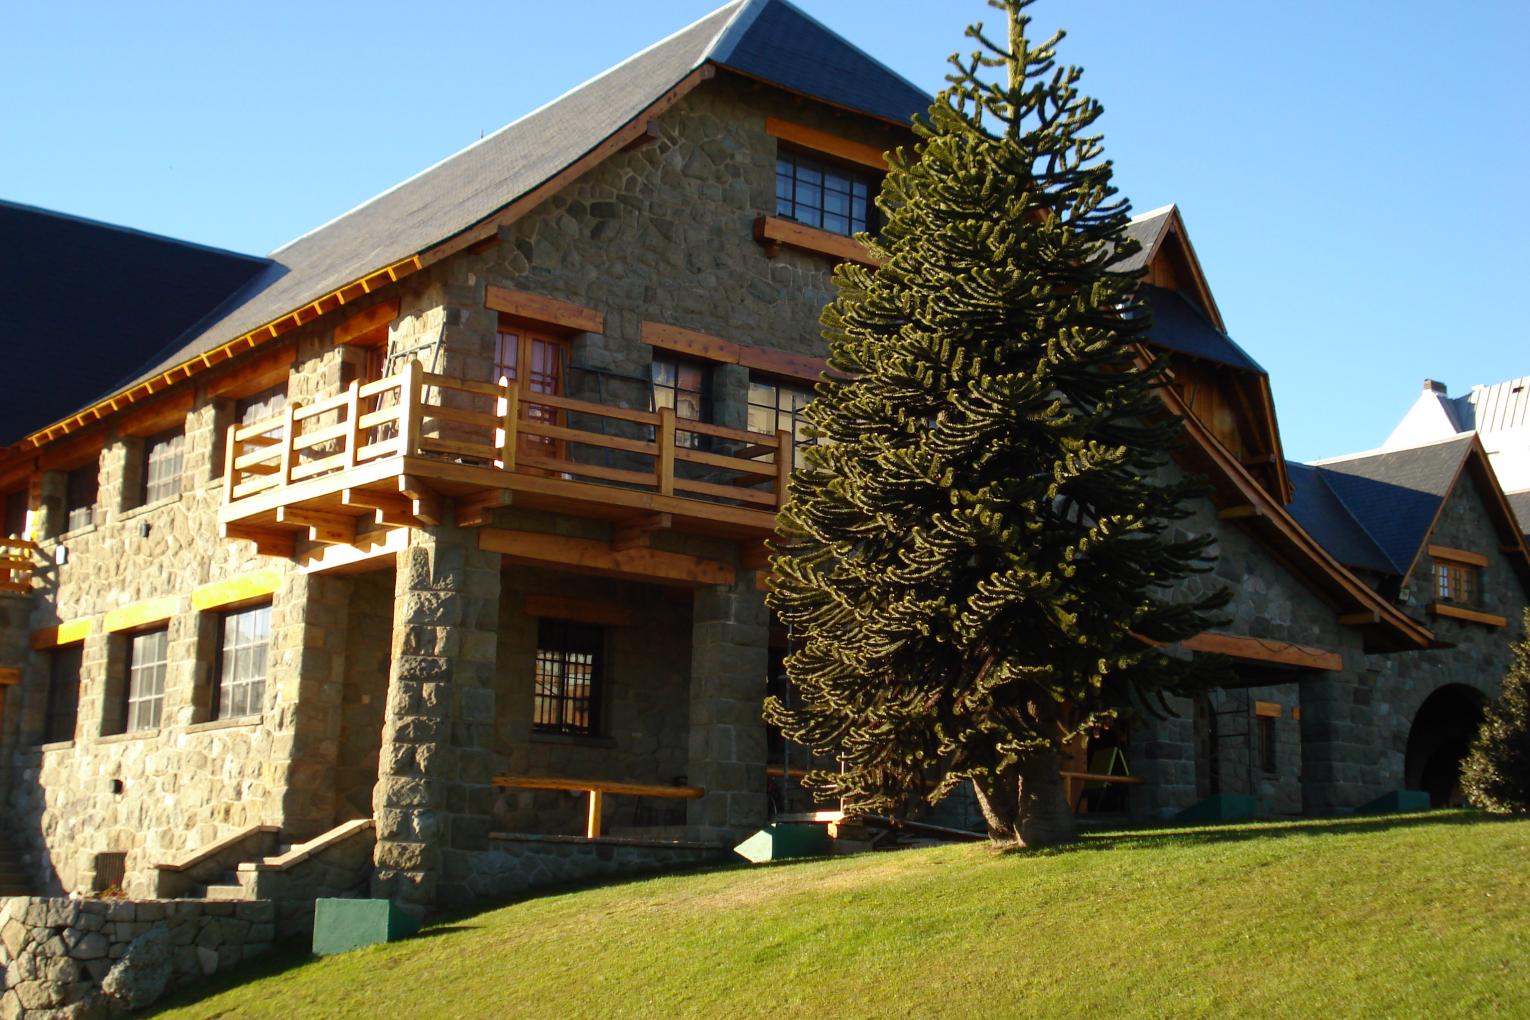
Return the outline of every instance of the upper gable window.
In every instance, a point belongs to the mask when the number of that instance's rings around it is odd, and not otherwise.
[[[1479,568],[1473,565],[1435,560],[1434,568],[1435,595],[1438,600],[1465,606],[1475,605],[1480,587]]]
[[[879,184],[878,175],[868,169],[853,168],[826,162],[793,150],[783,149],[778,153],[776,173],[776,211],[778,216],[789,218],[805,225],[848,236],[864,231],[876,229],[875,210],[870,197]]]

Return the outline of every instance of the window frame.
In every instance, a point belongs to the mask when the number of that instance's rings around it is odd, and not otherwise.
[[[813,385],[804,381],[750,372],[746,396],[746,431],[762,435],[774,435],[779,431],[789,431],[793,438],[794,468],[801,465],[803,448],[814,445],[816,440],[804,434],[802,412],[817,397]],[[772,415],[775,427],[768,431],[754,427],[753,419],[756,409]],[[782,392],[806,394],[807,400],[799,405],[785,410],[781,404]],[[756,402],[756,386],[773,388],[774,399],[771,405]],[[782,415],[787,415],[787,427],[783,428]]]
[[[707,449],[706,437],[699,433],[685,430],[681,422],[690,421],[706,424],[713,424],[713,403],[711,398],[713,362],[686,356],[670,351],[655,349],[651,358],[649,375],[651,411],[667,406],[674,410],[677,423],[676,445],[692,449]],[[681,414],[680,399],[682,394],[695,395],[698,417]],[[688,368],[693,369],[698,373],[696,389],[681,386],[681,371]],[[657,376],[659,368],[667,366],[673,370],[674,384],[661,383]],[[661,391],[670,394],[667,402],[660,399]]]
[[[98,458],[65,471],[62,523],[62,533],[69,533],[93,526],[96,522],[100,496],[99,485],[100,466]],[[88,485],[89,493],[88,502],[81,501]],[[81,520],[76,520],[77,515],[86,515]]]
[[[533,666],[531,730],[535,734],[548,734],[579,737],[598,737],[602,734],[605,679],[605,628],[599,625],[557,618],[544,617],[537,620],[537,638]],[[586,685],[587,693],[582,697],[571,697],[568,690],[570,656],[588,656],[589,661],[575,664],[587,667]],[[556,721],[544,719],[543,705],[547,702],[556,703]],[[579,710],[569,711],[569,705],[583,703],[584,721],[580,723],[570,720]],[[544,674],[544,667],[555,663],[560,667],[556,678]],[[544,692],[544,681],[557,680],[557,690]]]
[[[885,174],[861,164],[838,159],[831,155],[778,141],[775,167],[774,216],[790,222],[838,236],[853,238],[863,231],[874,235],[879,231],[881,224],[875,199],[880,191]],[[832,176],[845,179],[848,190],[844,191],[848,207],[845,213],[830,212],[826,202],[827,179]],[[819,196],[816,208],[797,197],[800,188],[817,189]],[[844,230],[828,224],[830,215],[845,219]],[[819,177],[818,183],[801,182],[803,170]],[[858,200],[864,206],[860,220],[855,217],[855,205]],[[790,195],[783,195],[783,177],[790,182]],[[783,175],[783,165],[790,166],[792,173]],[[858,186],[865,190],[863,196],[855,193]],[[800,209],[809,215],[799,214]]]
[[[210,695],[209,718],[215,721],[263,716],[269,680],[272,602],[264,601],[259,603],[223,608],[216,613],[216,647],[214,655],[214,674]],[[263,633],[247,643],[239,644],[237,634],[232,650],[229,645],[229,624],[245,618],[264,619]],[[257,677],[237,676],[230,680],[230,651],[233,655],[234,670],[238,669],[240,651],[252,652],[259,648],[260,669]],[[234,712],[234,693],[243,693],[245,712]]]
[[[42,724],[41,743],[46,744],[73,742],[78,731],[79,715],[79,694],[83,670],[84,642],[73,642],[69,644],[60,645],[50,650],[48,668],[48,684]],[[59,679],[61,658],[67,655],[75,658],[67,716],[69,720],[67,735],[63,735],[63,731],[59,723],[64,714],[63,701]]]
[[[183,490],[186,437],[184,422],[182,424],[143,439],[140,456],[137,498],[134,506],[143,506],[180,495]],[[167,462],[173,466],[167,470],[159,466]],[[163,452],[172,447],[170,454]],[[160,471],[156,478],[156,467]]]
[[[161,626],[135,631],[125,635],[122,698],[122,733],[151,732],[162,728],[169,661],[169,623]],[[139,642],[158,636],[162,642],[161,659],[144,664],[139,659]],[[158,691],[145,695],[139,688],[139,670],[157,669]],[[152,725],[143,724],[137,710],[144,705],[152,706],[145,712],[152,717]]]
[[[1472,608],[1479,606],[1481,599],[1481,566],[1441,557],[1435,557],[1432,561],[1432,587],[1433,601],[1444,604]]]

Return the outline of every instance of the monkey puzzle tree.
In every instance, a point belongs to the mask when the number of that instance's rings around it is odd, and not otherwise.
[[[901,810],[920,797],[935,802],[970,779],[996,844],[1037,845],[1071,839],[1074,823],[1062,795],[1057,751],[1067,737],[1126,711],[1143,694],[1196,683],[1201,667],[1170,657],[1157,646],[1204,630],[1226,598],[1175,599],[1171,589],[1188,574],[1206,569],[1208,540],[1172,532],[1193,489],[1164,470],[1177,427],[1153,392],[1159,371],[1136,353],[1149,323],[1130,274],[1117,268],[1134,250],[1098,136],[1087,133],[1102,108],[1077,90],[1080,69],[1055,65],[1056,36],[1036,46],[1026,37],[1028,0],[989,0],[1008,16],[1007,46],[990,40],[980,23],[967,30],[982,48],[965,60],[953,55],[949,85],[914,127],[919,143],[893,154],[879,201],[886,225],[867,243],[881,268],[842,265],[835,273],[838,296],[823,314],[830,368],[805,416],[818,441],[794,476],[774,548],[771,602],[797,646],[786,662],[795,702],[767,701],[766,716],[790,737],[839,763],[809,775],[809,784],[862,810]]]
[[[1462,766],[1462,785],[1471,804],[1494,813],[1505,814],[1530,812],[1530,609],[1524,615],[1524,633],[1512,647],[1511,665],[1503,680],[1500,696],[1487,706],[1480,729]]]

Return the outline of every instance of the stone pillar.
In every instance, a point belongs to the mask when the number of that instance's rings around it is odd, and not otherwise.
[[[335,775],[338,759],[350,581],[342,576],[292,574],[273,606],[272,650],[276,657],[277,697],[279,748],[289,754],[287,779],[282,800],[283,831],[293,842],[307,841],[335,825]]]
[[[1155,704],[1152,708],[1138,705],[1138,715],[1130,723],[1131,749],[1130,763],[1134,774],[1145,780],[1144,785],[1127,787],[1131,816],[1140,820],[1163,820],[1198,802],[1197,788],[1194,707],[1190,698],[1166,696],[1164,700],[1175,714],[1160,718],[1162,709]]]
[[[396,899],[403,908],[419,915],[437,906],[463,905],[471,897],[466,881],[473,853],[488,849],[495,708],[496,633],[500,590],[500,556],[478,550],[476,531],[444,527],[414,531],[410,547],[399,553],[395,589],[391,662],[374,808],[377,829],[373,896]]]
[[[1332,814],[1359,806],[1381,794],[1377,725],[1372,704],[1374,683],[1371,676],[1358,670],[1351,672],[1317,674],[1300,682],[1300,712],[1302,811],[1308,815]]]
[[[701,588],[694,595],[690,692],[688,783],[706,789],[705,797],[688,802],[688,824],[695,839],[739,841],[766,821],[766,733],[761,711],[767,688],[768,654],[768,614],[753,572],[741,572],[735,585]]]

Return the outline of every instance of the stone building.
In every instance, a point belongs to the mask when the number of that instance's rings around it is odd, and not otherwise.
[[[11,548],[9,594],[0,595],[0,784],[6,836],[40,893],[121,885],[134,894],[170,894],[235,873],[231,896],[285,882],[308,891],[362,888],[420,911],[579,875],[703,859],[764,822],[791,782],[791,760],[765,730],[758,708],[789,640],[764,609],[763,549],[801,436],[796,417],[823,365],[818,319],[836,262],[868,258],[852,234],[874,227],[883,151],[912,140],[906,125],[929,97],[782,0],[738,0],[261,261],[149,242],[201,266],[208,283],[191,299],[156,276],[141,288],[185,313],[139,341],[125,380],[36,411],[0,456]],[[1239,767],[1271,812],[1348,810],[1405,781],[1387,713],[1423,712],[1429,686],[1498,662],[1525,598],[1523,541],[1497,536],[1490,469],[1439,523],[1444,543],[1484,559],[1479,587],[1508,626],[1423,613],[1298,523],[1306,477],[1283,458],[1268,376],[1230,339],[1175,208],[1134,222],[1155,317],[1153,342],[1171,354],[1176,378],[1162,399],[1188,422],[1182,469],[1207,476],[1209,496],[1190,525],[1219,535],[1218,575],[1194,580],[1238,590],[1227,628],[1184,643],[1186,651],[1231,655],[1242,686],[1099,739],[1078,770],[1125,789],[1134,814],[1162,815],[1234,786]],[[105,343],[41,315],[28,342],[89,352]],[[375,843],[359,878],[337,863],[319,881],[292,870],[356,846]],[[105,226],[84,224],[125,268],[141,259]],[[1093,759],[1115,741],[1136,783]],[[1214,725],[1242,711],[1250,724],[1241,737]]]

